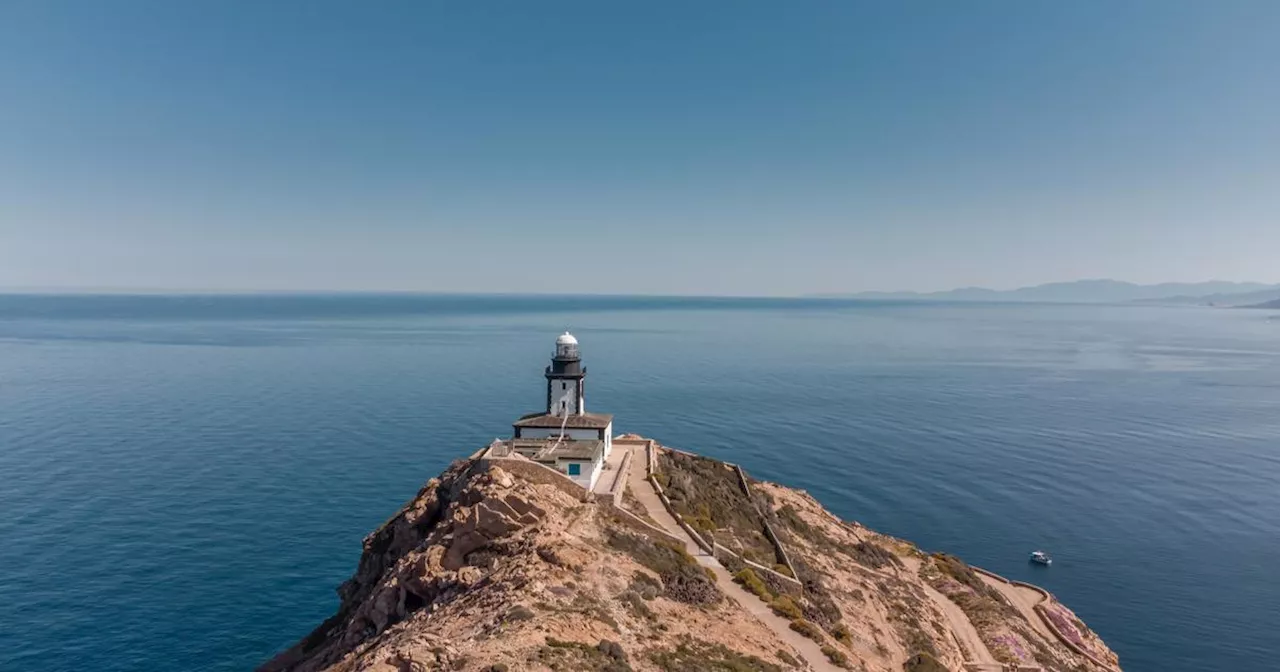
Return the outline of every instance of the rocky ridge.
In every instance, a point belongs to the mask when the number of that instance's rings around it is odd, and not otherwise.
[[[926,555],[910,544],[835,518],[804,492],[766,483],[753,483],[754,504],[786,545],[804,595],[781,595],[735,567],[739,580],[779,614],[786,613],[794,629],[822,644],[827,661],[804,660],[799,650],[757,616],[761,606],[742,604],[717,587],[714,572],[662,534],[650,534],[611,508],[574,496],[564,488],[524,478],[483,459],[457,461],[368,537],[355,575],[339,587],[340,609],[299,643],[262,665],[262,671],[421,672],[428,670],[512,671],[521,670],[705,670],[772,671],[841,668],[859,670],[974,670],[1021,664],[1023,668],[1091,672],[1104,669],[1051,636],[1029,614],[954,557]],[[1119,670],[1114,654],[1073,614],[1054,601],[1054,615],[1069,624],[1082,645],[1103,664]]]

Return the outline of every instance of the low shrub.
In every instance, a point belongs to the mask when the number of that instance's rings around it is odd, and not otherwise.
[[[684,548],[673,543],[661,542],[643,536],[615,530],[609,530],[607,543],[613,548],[627,553],[643,566],[658,574],[663,586],[663,593],[671,599],[688,604],[710,604],[718,602],[722,597],[714,582],[714,575],[700,565]]]
[[[613,660],[621,662],[627,662],[627,657],[625,652],[619,643],[608,640],[601,640],[597,645],[596,649],[605,656]]]
[[[766,601],[770,601],[774,598],[772,593],[756,573],[751,568],[745,568],[734,575],[734,580],[742,585],[762,599]]]
[[[842,622],[836,624],[830,631],[834,639],[847,646],[852,647],[853,644],[851,634],[847,626]]]
[[[855,560],[865,565],[875,568],[882,568],[888,566],[903,567],[902,561],[890,550],[873,542],[864,541],[853,545],[851,554]]]
[[[942,553],[936,553],[932,555],[934,563],[942,573],[958,582],[971,588],[980,594],[986,594],[990,588],[966,563],[954,556]]]
[[[729,649],[725,646],[694,639],[685,635],[673,650],[652,651],[649,655],[650,660],[662,672],[714,671],[735,672],[782,672],[782,668],[752,655],[745,654]],[[779,658],[787,662],[782,656],[786,653],[779,651]],[[798,661],[788,655],[798,668]]]
[[[544,647],[539,651],[538,659],[552,669],[589,669],[601,672],[633,672],[624,650],[618,643],[607,640],[602,640],[594,646],[585,643],[561,640],[548,636]]]
[[[803,620],[803,612],[789,596],[784,595],[778,597],[771,602],[769,606],[774,612],[791,620]]]
[[[820,650],[828,659],[831,663],[841,668],[848,669],[849,661],[847,655],[835,648],[828,645],[823,645]]]
[[[527,607],[522,605],[517,605],[507,612],[504,620],[508,622],[514,622],[532,619],[535,615],[533,611]]]
[[[628,590],[635,591],[643,600],[652,600],[662,593],[663,587],[660,581],[640,571],[635,571]]]
[[[652,621],[657,619],[656,614],[652,611],[639,594],[631,590],[623,592],[619,599],[633,612],[646,620]]]
[[[801,536],[812,541],[817,542],[822,541],[815,530],[805,521],[800,516],[798,511],[789,503],[777,509],[776,513],[777,517],[789,528]]]
[[[790,628],[795,631],[808,638],[821,643],[823,639],[822,631],[815,625],[803,619],[795,619],[791,621]]]
[[[744,557],[753,559],[767,567],[778,561],[777,552],[764,534],[764,519],[741,488],[736,471],[723,463],[712,459],[663,450],[657,457],[659,472],[667,476],[667,482],[663,484],[664,491],[687,525],[703,536],[712,536]]]

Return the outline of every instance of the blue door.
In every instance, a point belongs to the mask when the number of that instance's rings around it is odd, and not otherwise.
[[[581,473],[581,465],[578,463],[568,463],[568,475],[573,476],[579,476]]]

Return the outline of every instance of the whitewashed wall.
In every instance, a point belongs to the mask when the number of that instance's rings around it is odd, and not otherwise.
[[[560,403],[566,400],[568,413],[573,414],[584,412],[582,400],[580,396],[579,381],[573,380],[551,380],[551,405],[547,411],[552,414],[561,414]]]
[[[596,482],[603,470],[602,468],[604,460],[602,458],[592,463],[578,463],[582,465],[582,472],[577,476],[570,476],[568,477],[589,490],[593,488]],[[568,467],[569,461],[558,461],[556,466],[557,470],[568,475]]]

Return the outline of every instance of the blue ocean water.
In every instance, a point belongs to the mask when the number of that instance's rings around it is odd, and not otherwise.
[[[511,420],[545,401],[541,374],[556,334],[569,327],[580,337],[589,374],[587,408],[616,413],[616,428],[741,463],[756,476],[807,489],[840,515],[1051,589],[1105,638],[1129,670],[1266,670],[1280,652],[1280,584],[1273,567],[1280,550],[1280,325],[1265,312],[1121,306],[914,304],[787,300],[313,295],[220,297],[0,296],[0,670],[247,670],[305,634],[336,608],[334,588],[354,570],[363,537],[449,462],[508,432]],[[1056,564],[1046,571],[1026,565],[1025,553],[1036,547],[1054,552]]]

